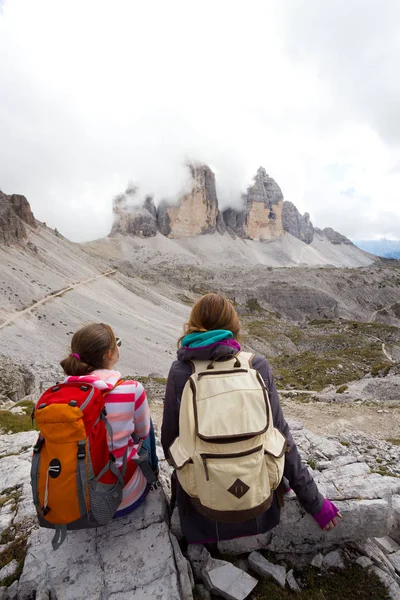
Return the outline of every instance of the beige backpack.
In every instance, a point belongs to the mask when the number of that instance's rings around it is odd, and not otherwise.
[[[185,386],[181,401],[179,424],[180,434],[170,448],[170,455],[177,472],[178,479],[183,489],[191,496],[198,511],[207,517],[222,522],[241,522],[257,516],[268,509],[272,503],[273,493],[282,479],[287,444],[284,436],[274,426],[268,394],[261,376],[251,365],[252,354],[242,352],[227,360],[215,362],[192,360],[194,371]]]

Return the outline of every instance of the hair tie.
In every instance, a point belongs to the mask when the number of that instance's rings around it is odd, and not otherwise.
[[[74,357],[75,357],[79,360],[81,360],[80,357],[81,356],[77,353],[73,353],[73,354],[70,355]]]

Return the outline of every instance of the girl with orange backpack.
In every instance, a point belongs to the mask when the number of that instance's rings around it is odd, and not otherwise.
[[[67,530],[94,527],[105,524],[112,518],[126,515],[136,509],[145,499],[158,469],[154,435],[146,393],[139,381],[121,379],[121,373],[114,368],[119,358],[120,339],[116,337],[111,327],[103,323],[93,323],[78,330],[72,337],[70,354],[60,363],[66,375],[64,382],[53,386],[42,395],[35,408],[34,415],[40,434],[34,449],[31,474],[33,495],[40,525],[56,529],[53,547],[57,549],[65,538]],[[146,446],[150,464],[143,452]]]

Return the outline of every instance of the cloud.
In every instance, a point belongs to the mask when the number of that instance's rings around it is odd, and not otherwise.
[[[175,199],[188,184],[186,161],[203,161],[215,169],[220,206],[236,205],[260,165],[280,184],[286,198],[309,213],[318,226],[332,226],[350,236],[352,213],[361,214],[371,235],[384,231],[384,223],[370,218],[372,205],[400,217],[398,202],[400,152],[396,117],[399,91],[395,69],[400,57],[397,2],[388,0],[384,11],[377,1],[321,3],[315,0],[286,2],[251,0],[245,5],[237,0],[204,1],[201,8],[183,0],[141,2],[127,0],[111,3],[101,0],[57,2],[50,0],[6,0],[0,18],[0,131],[0,185],[6,193],[25,193],[37,217],[76,241],[107,235],[112,225],[112,198],[125,189],[129,180],[138,185],[141,197],[153,193],[157,204],[162,198]]]

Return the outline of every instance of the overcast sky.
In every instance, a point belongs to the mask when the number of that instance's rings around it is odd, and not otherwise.
[[[36,217],[77,242],[109,234],[112,221],[112,198],[131,182],[139,184],[141,194],[155,193],[156,204],[163,197],[174,199],[187,184],[184,161],[195,160],[208,163],[216,173],[220,206],[235,205],[260,165],[279,183],[286,199],[294,202],[301,212],[308,211],[316,227],[331,226],[353,239],[384,237],[400,238],[400,4],[398,0],[182,0],[63,0],[0,0],[0,188],[6,193],[26,194]]]

